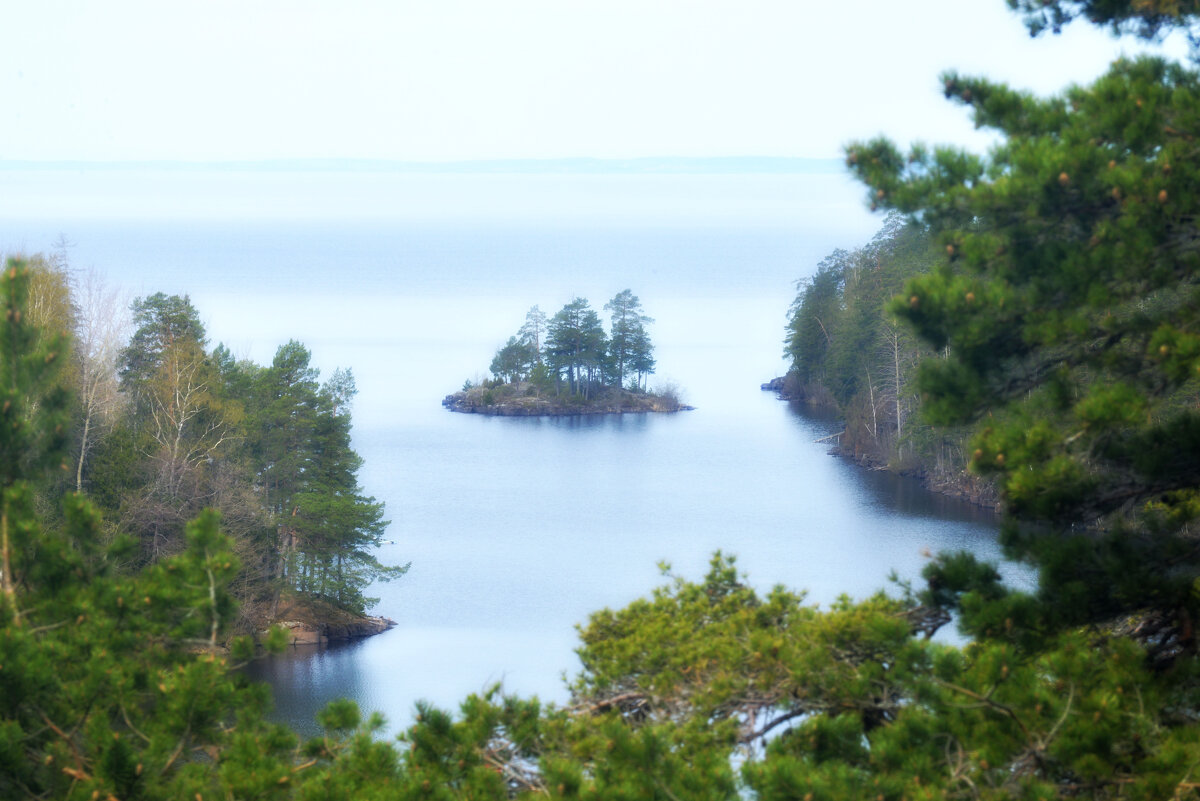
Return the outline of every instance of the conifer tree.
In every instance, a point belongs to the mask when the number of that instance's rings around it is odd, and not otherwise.
[[[188,296],[166,295],[160,292],[150,296],[136,299],[131,306],[135,330],[128,345],[122,350],[120,376],[124,388],[136,392],[149,383],[162,364],[165,354],[177,345],[194,343],[203,347],[206,341],[206,332]]]
[[[1066,25],[1078,18],[1084,18],[1095,24],[1107,26],[1116,33],[1131,32],[1146,38],[1154,38],[1165,32],[1180,28],[1186,29],[1194,45],[1197,19],[1200,15],[1200,4],[1191,0],[1008,0],[1009,6],[1022,12],[1032,34],[1037,35],[1045,31],[1061,32]]]
[[[59,341],[30,327],[25,307],[29,275],[21,261],[10,260],[0,280],[0,387],[5,425],[0,426],[0,530],[4,535],[3,593],[0,597],[0,797],[16,799],[69,798],[153,799],[241,794],[247,779],[212,758],[235,732],[259,742],[258,765],[281,777],[289,774],[294,737],[262,723],[263,695],[239,689],[217,647],[226,637],[232,609],[226,589],[239,567],[212,513],[189,526],[186,551],[143,572],[123,575],[114,566],[126,562],[132,543],[124,537],[104,545],[97,514],[81,496],[67,496],[60,525],[45,525],[35,511],[31,488],[50,471],[63,470],[66,397],[55,377]]]
[[[38,532],[34,524],[23,517],[31,500],[32,486],[53,470],[65,471],[62,451],[67,441],[68,394],[56,377],[65,359],[61,358],[67,343],[64,335],[44,333],[30,321],[27,306],[32,275],[25,262],[9,258],[0,279],[0,303],[4,317],[0,325],[0,584],[6,604],[6,619],[18,625],[22,619],[18,593],[28,574],[38,568],[33,558]]]
[[[799,283],[798,292],[790,310],[785,343],[785,355],[792,360],[790,371],[801,386],[825,384],[828,355],[833,346],[833,334],[835,319],[840,313],[840,303],[849,253],[839,248],[820,262],[813,276]]]
[[[911,214],[932,228],[945,255],[935,273],[913,280],[891,307],[947,358],[927,361],[920,370],[920,385],[927,415],[939,423],[979,421],[971,455],[974,468],[998,478],[1011,519],[1033,525],[1009,529],[1006,540],[1017,554],[1036,559],[1043,568],[1041,625],[1065,625],[1150,607],[1172,621],[1166,626],[1191,646],[1200,603],[1192,585],[1200,575],[1200,554],[1187,527],[1200,511],[1200,294],[1196,223],[1200,184],[1192,142],[1200,107],[1200,75],[1191,67],[1147,57],[1119,60],[1094,83],[1044,100],[980,79],[949,73],[943,79],[947,97],[971,108],[977,125],[999,132],[1004,140],[986,159],[951,149],[914,148],[907,156],[882,139],[849,147],[850,166],[872,187],[872,202]],[[1163,24],[1152,4],[1143,21]]]
[[[654,320],[643,314],[640,300],[628,288],[617,294],[604,306],[604,310],[612,313],[608,346],[610,369],[615,371],[616,386],[624,388],[627,371],[637,373],[639,378],[653,371],[654,363],[650,342],[645,326]]]
[[[587,397],[595,377],[602,365],[604,359],[607,339],[598,316],[585,298],[575,298],[552,317],[547,326],[546,357],[551,368],[566,374],[571,391]]]
[[[275,531],[273,550],[277,556],[271,575],[275,582],[275,603],[284,588],[301,591],[359,613],[373,602],[361,592],[372,580],[388,580],[403,574],[405,569],[382,566],[373,554],[387,525],[382,504],[362,495],[356,477],[362,461],[352,448],[350,405],[356,391],[351,372],[338,369],[324,385],[319,384],[319,371],[311,366],[311,352],[294,340],[279,348],[271,366],[258,373],[251,408],[249,448],[259,486]]]
[[[546,333],[547,317],[540,309],[538,305],[534,305],[527,313],[525,322],[520,329],[518,335],[518,340],[530,348],[536,362],[540,364],[542,356],[542,350]]]
[[[540,362],[540,354],[531,343],[513,336],[497,352],[489,368],[490,372],[499,380],[515,383],[527,377],[535,366]]]

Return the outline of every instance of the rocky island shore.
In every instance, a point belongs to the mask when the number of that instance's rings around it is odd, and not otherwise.
[[[376,635],[395,627],[396,622],[386,617],[363,614],[343,609],[322,600],[288,592],[281,596],[273,611],[268,603],[244,609],[241,623],[236,627],[242,634],[252,634],[256,640],[263,640],[270,628],[283,628],[289,646],[304,645],[322,645]]]
[[[670,390],[657,392],[637,392],[612,388],[603,388],[587,398],[577,394],[542,392],[527,381],[494,385],[485,384],[447,395],[441,404],[451,411],[498,416],[561,416],[689,411],[695,408],[681,402],[676,393]]]

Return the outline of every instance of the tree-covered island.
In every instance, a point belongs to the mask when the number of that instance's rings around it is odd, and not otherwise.
[[[475,384],[468,380],[461,391],[447,396],[442,404],[453,411],[510,416],[567,415],[639,412],[673,412],[691,408],[682,403],[673,387],[650,390],[646,382],[657,366],[646,326],[655,321],[644,314],[640,299],[628,289],[619,292],[602,309],[610,314],[610,329],[606,332],[599,316],[586,299],[576,297],[550,318],[535,305],[530,309],[520,330],[498,349],[489,368],[493,378]]]

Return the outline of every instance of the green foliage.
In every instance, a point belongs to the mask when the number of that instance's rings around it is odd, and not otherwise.
[[[130,401],[125,416],[114,424],[112,441],[102,444],[93,456],[88,484],[96,487],[118,517],[118,527],[139,535],[142,561],[151,563],[185,548],[185,525],[217,496],[230,499],[221,505],[230,524],[237,524],[239,538],[260,524],[244,509],[249,499],[229,491],[229,485],[249,486],[249,479],[236,459],[238,445],[243,437],[244,405],[229,389],[244,384],[244,378],[226,350],[205,353],[205,332],[188,298],[158,294],[133,302],[135,330],[120,358],[120,385]],[[120,476],[93,477],[98,466],[123,468]]]
[[[575,298],[549,320],[547,327],[547,338],[545,350],[545,360],[551,368],[566,376],[570,391],[587,397],[601,372],[605,362],[608,342],[599,318],[586,299]]]
[[[388,765],[385,780],[398,797],[643,799],[674,798],[720,799],[1033,797],[1156,798],[1188,790],[1197,745],[1193,731],[1170,723],[1192,677],[1147,671],[1144,651],[1130,639],[1081,630],[1048,636],[1034,643],[1012,637],[1010,623],[962,648],[936,644],[918,634],[931,608],[880,596],[857,603],[844,598],[825,611],[804,604],[802,595],[778,588],[761,597],[737,574],[733,560],[717,554],[701,583],[677,579],[621,610],[596,612],[581,630],[581,674],[572,685],[572,705],[559,709],[490,692],[466,699],[456,717],[422,704],[415,724],[405,734],[399,767]],[[962,562],[944,567],[997,601],[1009,593],[996,583],[993,570]],[[355,724],[355,711],[348,707],[325,713],[344,729]]]
[[[397,746],[378,740],[382,719],[339,701],[319,714],[325,734],[305,743],[263,720],[267,694],[233,676],[222,648],[236,609],[230,590],[242,563],[213,511],[195,517],[177,551],[131,570],[129,538],[104,538],[96,510],[80,496],[66,497],[60,519],[47,523],[36,514],[35,487],[61,458],[61,407],[50,337],[26,327],[21,264],[0,280],[0,390],[11,432],[0,436],[0,621],[0,797],[36,799],[733,799],[1185,798],[1198,790],[1200,675],[1191,625],[1200,611],[1200,558],[1189,530],[1200,510],[1199,332],[1194,157],[1197,75],[1181,67],[1149,59],[1119,63],[1094,85],[1043,101],[983,82],[948,76],[946,89],[1006,138],[988,158],[918,147],[907,159],[886,141],[851,147],[849,161],[872,186],[874,202],[910,213],[917,224],[891,223],[869,249],[833,258],[798,298],[789,334],[804,381],[820,381],[878,437],[877,379],[850,358],[889,335],[877,309],[897,274],[909,281],[892,308],[936,351],[916,376],[928,415],[978,425],[972,464],[999,477],[1013,516],[1004,539],[1043,570],[1036,596],[1004,587],[995,569],[968,556],[941,555],[929,566],[925,590],[816,607],[782,586],[760,595],[719,552],[700,583],[678,578],[623,609],[597,611],[580,630],[580,672],[565,709],[489,692],[466,699],[455,716],[425,705]],[[204,341],[186,302],[155,295],[128,354],[126,377],[154,409],[155,387],[190,363],[211,396],[193,415],[238,431],[239,442],[207,445],[212,464],[251,469],[289,546],[287,575],[305,590],[350,599],[374,566],[363,558],[382,530],[382,509],[356,487],[357,457],[349,447],[350,374],[337,374],[320,389],[302,346],[289,342],[270,369],[238,364],[226,351],[171,367],[171,354]],[[1141,20],[1147,32],[1192,20],[1187,5],[1053,0],[1026,9],[1055,25],[1079,13],[1104,21]],[[576,387],[613,368],[549,323],[546,341]],[[953,609],[972,640],[961,648],[933,641]],[[904,372],[895,382],[897,440],[902,440]],[[577,299],[573,323],[590,330],[585,300]],[[928,271],[929,235],[946,257]],[[119,466],[130,449],[113,447],[108,462]]]
[[[362,462],[351,446],[350,404],[356,392],[352,373],[340,369],[323,385],[318,384],[319,372],[310,366],[310,352],[294,340],[279,348],[271,366],[256,373],[251,388],[247,446],[274,530],[266,571],[279,582],[277,591],[285,587],[328,601],[344,609],[360,612],[375,602],[363,594],[363,589],[374,580],[386,581],[404,574],[406,568],[382,566],[373,554],[387,526],[382,504],[362,494],[356,478]]]
[[[280,347],[270,367],[235,359],[223,345],[206,354],[203,327],[188,298],[157,294],[133,303],[136,330],[122,354],[121,380],[125,390],[136,401],[91,453],[88,484],[96,500],[116,518],[115,527],[134,534],[140,542],[140,559],[149,565],[184,548],[186,522],[211,503],[220,509],[244,566],[232,588],[243,604],[244,625],[255,626],[273,615],[282,592],[294,589],[349,610],[362,611],[374,602],[361,591],[371,580],[395,578],[405,570],[380,565],[373,553],[386,526],[382,505],[361,493],[356,476],[361,462],[350,446],[350,405],[356,390],[351,372],[338,369],[322,386],[308,350],[295,340]]]
[[[514,336],[509,338],[508,342],[499,350],[493,359],[489,369],[497,378],[511,383],[515,383],[528,376],[530,372],[540,361],[540,355],[530,343],[518,339]]]
[[[790,311],[785,353],[792,361],[791,370],[803,384],[824,383],[833,338],[829,328],[834,327],[833,320],[840,316],[844,283],[850,254],[838,249],[820,263],[814,276],[799,284],[799,291]],[[845,382],[834,379],[831,383],[839,386]]]
[[[260,691],[240,688],[213,640],[227,633],[232,611],[227,586],[238,565],[212,514],[191,525],[186,551],[139,574],[127,575],[112,570],[113,559],[95,541],[100,522],[87,502],[75,497],[67,505],[62,529],[41,529],[35,552],[44,569],[26,575],[12,605],[0,607],[7,621],[0,635],[0,795],[6,798],[177,798],[212,792],[242,793],[243,778],[231,773],[223,778],[208,753],[241,736],[252,736],[259,750],[257,758],[285,774],[294,738],[262,722],[267,700]],[[24,508],[12,515],[27,522],[33,513]]]
[[[123,385],[127,388],[135,388],[151,380],[162,364],[165,354],[174,348],[186,344],[205,345],[206,334],[197,312],[187,296],[166,295],[162,292],[133,301],[131,309],[136,330],[122,353],[120,375]]]
[[[229,680],[223,658],[188,652],[177,637],[200,633],[228,610],[209,601],[220,594],[228,551],[211,517],[195,524],[188,553],[136,578],[108,574],[104,559],[68,562],[89,572],[37,605],[39,630],[9,625],[0,636],[0,791],[7,796],[158,798],[194,797],[321,798],[445,798],[726,799],[747,798],[956,797],[976,787],[992,797],[1161,797],[1187,785],[1197,746],[1195,738],[1169,722],[1191,685],[1190,675],[1147,672],[1142,649],[1129,639],[1081,631],[1048,637],[1032,648],[1000,631],[961,649],[932,643],[916,634],[928,609],[881,596],[857,604],[844,598],[825,611],[804,604],[803,596],[777,587],[762,597],[744,582],[731,559],[716,554],[706,577],[696,584],[679,578],[622,610],[598,612],[581,631],[581,663],[570,707],[556,708],[491,692],[466,699],[455,717],[424,704],[397,747],[378,740],[379,717],[364,718],[352,702],[334,702],[317,716],[327,734],[304,743],[261,720],[263,695]],[[82,501],[68,515],[84,531],[97,524]],[[43,621],[79,615],[76,625],[45,629]],[[974,571],[984,586],[995,585],[990,573]]]
[[[764,599],[739,580],[732,561],[717,554],[702,585],[679,580],[619,612],[594,613],[581,633],[580,655],[585,671],[573,686],[574,694],[594,705],[618,703],[633,713],[680,722],[695,718],[723,732],[730,742],[749,743],[791,719],[814,712],[845,707],[849,696],[890,684],[893,676],[909,668],[914,654],[906,651],[910,628],[901,604],[880,596],[858,606],[845,599],[824,615],[802,604],[803,597],[777,587]],[[886,700],[881,704],[865,704],[858,709],[865,728],[877,727],[897,711]],[[871,657],[892,667],[880,671]]]
[[[852,252],[837,249],[818,265],[815,275],[801,282],[789,313],[784,354],[792,361],[787,381],[788,393],[811,405],[833,407],[844,417],[846,429],[837,442],[842,452],[866,463],[925,474],[931,483],[987,499],[987,486],[967,475],[966,434],[960,429],[933,429],[923,413],[936,402],[920,398],[917,389],[920,362],[935,355],[935,350],[917,340],[885,307],[910,278],[928,272],[937,261],[932,239],[923,226],[905,221],[894,213],[868,245]]]
[[[64,467],[61,452],[66,443],[68,420],[68,398],[66,390],[55,378],[63,365],[67,344],[65,336],[46,333],[31,323],[28,308],[28,300],[33,276],[24,261],[9,259],[0,278],[0,304],[3,308],[4,323],[0,328],[0,420],[0,488],[9,488],[17,482],[44,478],[48,470]]]
[[[627,289],[619,293],[604,306],[604,310],[611,312],[611,320],[608,353],[608,369],[614,375],[616,387],[624,387],[627,373],[637,373],[635,386],[639,386],[647,374],[653,373],[655,364],[649,339],[645,326],[655,321],[642,313],[641,301]]]
[[[611,315],[610,333],[606,333],[598,315],[584,298],[575,298],[549,319],[537,306],[531,308],[521,329],[497,350],[489,369],[494,378],[482,385],[488,392],[475,392],[477,386],[471,381],[464,382],[460,407],[473,409],[513,403],[520,395],[545,400],[553,393],[555,406],[581,408],[590,402],[617,411],[627,407],[647,411],[655,405],[638,404],[632,396],[646,393],[645,380],[656,368],[647,326],[654,321],[642,313],[641,301],[627,288],[603,306]],[[535,411],[545,406],[517,403],[517,407]],[[678,401],[661,398],[666,406],[679,406]]]
[[[0,606],[0,795],[6,798],[165,798],[207,792],[215,786],[201,749],[223,742],[237,710],[250,722],[264,709],[262,693],[240,691],[213,646],[228,629],[232,607],[226,587],[239,568],[213,513],[199,519],[190,527],[185,551],[145,572],[125,575],[114,568],[124,559],[125,541],[101,544],[99,518],[89,503],[77,495],[66,497],[60,525],[44,526],[34,509],[31,481],[38,479],[34,465],[54,464],[62,455],[57,406],[49,401],[27,407],[55,385],[54,364],[23,324],[25,275],[20,264],[10,262],[4,287],[9,312],[0,324],[0,375],[24,417],[11,429],[23,438],[22,450],[0,454],[6,479],[0,525],[3,536],[3,593]]]
[[[936,270],[911,280],[890,309],[949,358],[925,361],[917,378],[928,416],[943,423],[977,423],[971,466],[998,479],[1010,515],[1046,529],[1013,529],[1007,544],[1044,565],[1043,592],[1074,609],[1063,620],[1099,619],[1150,605],[1193,619],[1200,610],[1189,588],[1200,571],[1200,560],[1187,529],[1200,483],[1200,414],[1196,407],[1200,350],[1192,333],[1200,324],[1194,238],[1198,180],[1189,131],[1200,111],[1200,76],[1193,70],[1158,59],[1120,60],[1095,83],[1043,101],[979,79],[945,76],[946,96],[971,107],[978,125],[996,130],[1005,138],[986,160],[947,150],[916,149],[906,158],[884,140],[850,146],[852,168],[873,187],[875,201],[912,214],[929,226],[945,254]],[[1110,532],[1085,547],[1055,532],[1081,524]],[[1152,580],[1139,592],[1128,585],[1131,572]]]
[[[746,766],[749,781],[765,795],[787,797],[1185,797],[1197,788],[1186,765],[1195,764],[1195,638],[1200,560],[1191,528],[1200,510],[1197,404],[1200,370],[1196,237],[1197,178],[1191,132],[1200,109],[1200,77],[1194,68],[1147,58],[1119,61],[1093,84],[1042,100],[981,79],[945,75],[946,96],[972,108],[976,124],[999,132],[1001,140],[986,159],[947,148],[914,147],[907,155],[883,139],[850,146],[847,163],[871,187],[870,203],[903,213],[936,244],[938,258],[911,276],[887,309],[915,331],[930,350],[914,376],[926,419],[942,425],[972,426],[971,467],[998,480],[1009,516],[1003,538],[1010,552],[1038,565],[1041,580],[1034,596],[1004,588],[995,570],[965,555],[941,555],[926,571],[928,587],[917,596],[931,609],[953,609],[973,642],[961,650],[930,648],[909,702],[881,732],[859,731],[855,720],[810,719],[768,746],[766,760]],[[821,383],[847,410],[848,428],[862,393],[837,371],[836,338],[813,323],[849,314],[853,258],[838,253],[796,299],[790,333],[798,384]],[[1149,36],[1171,27],[1193,28],[1197,11],[1185,3],[1016,1],[1034,29],[1057,28],[1077,15]],[[803,731],[806,747],[785,762],[785,751]]]
[[[10,259],[0,279],[0,301],[6,315],[0,337],[0,490],[11,487],[4,509],[38,509],[46,521],[12,523],[0,513],[0,538],[9,543],[0,570],[4,592],[11,597],[32,570],[43,570],[41,547],[43,529],[60,526],[59,500],[76,468],[76,482],[108,516],[95,533],[96,544],[111,547],[107,557],[124,567],[153,566],[188,551],[188,525],[210,505],[220,512],[240,569],[227,581],[231,593],[241,604],[239,625],[243,631],[260,629],[275,612],[280,592],[296,588],[349,610],[362,611],[373,602],[362,592],[367,583],[401,576],[405,569],[381,565],[373,554],[386,525],[382,505],[362,493],[355,478],[361,462],[350,447],[350,404],[356,389],[349,370],[337,370],[322,387],[305,348],[294,341],[282,347],[269,369],[234,357],[224,345],[205,353],[205,330],[188,298],[157,293],[132,303],[135,330],[123,350],[114,336],[94,347],[107,347],[108,359],[94,350],[76,355],[68,335],[91,298],[76,299],[60,258]],[[96,386],[113,389],[100,408]],[[114,334],[118,326],[101,320],[104,335]]]
[[[1109,26],[1114,32],[1130,31],[1146,38],[1155,38],[1174,29],[1182,28],[1188,32],[1190,40],[1195,44],[1195,20],[1200,11],[1200,5],[1192,0],[1007,0],[1010,7],[1019,10],[1024,16],[1032,34],[1037,35],[1047,30],[1059,33],[1065,25],[1082,16],[1094,24]]]

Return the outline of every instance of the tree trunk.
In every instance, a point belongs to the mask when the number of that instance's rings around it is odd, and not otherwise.
[[[0,512],[0,554],[2,559],[0,566],[3,591],[12,610],[12,617],[14,625],[20,627],[21,619],[16,597],[15,586],[12,575],[7,504],[6,499],[0,499],[0,503],[4,503],[4,508]]]
[[[871,432],[874,440],[878,445],[878,428],[876,404],[874,393],[874,389],[869,370],[867,367],[866,371],[869,393],[869,398],[872,415],[872,421]]]
[[[892,330],[895,394],[896,432],[897,454],[901,456],[902,415],[900,353],[898,331]]]
[[[85,405],[84,425],[81,437],[80,452],[77,464],[75,485],[77,494],[82,492],[82,471],[89,444],[89,434],[92,415],[92,407],[90,403]]]

